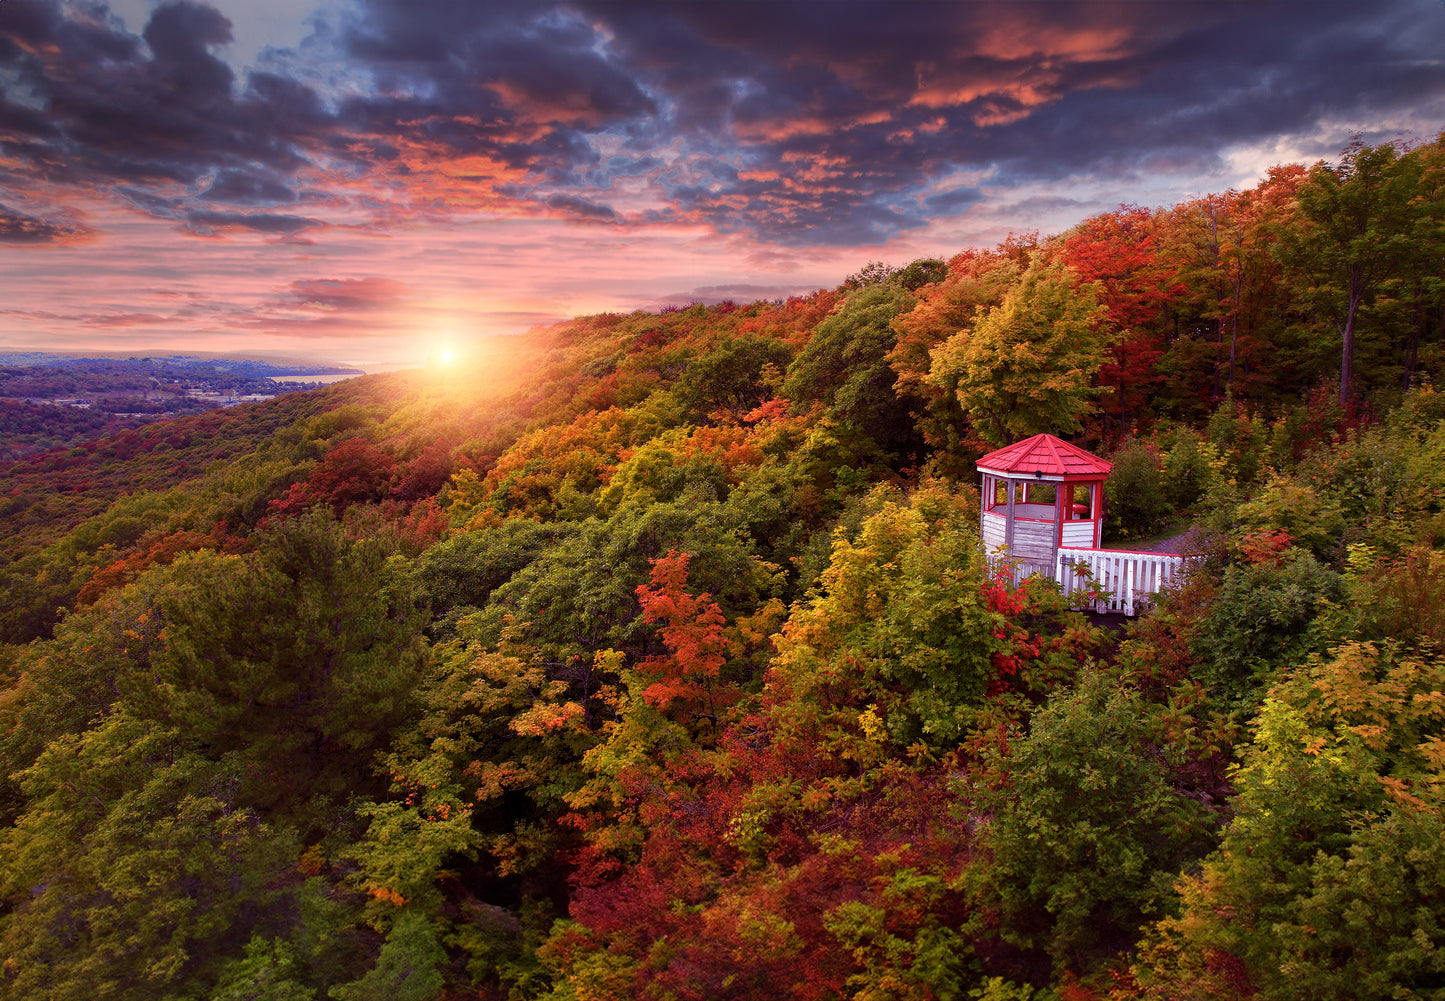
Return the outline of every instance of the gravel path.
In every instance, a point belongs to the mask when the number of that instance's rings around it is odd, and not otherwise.
[[[1131,543],[1120,544],[1116,543],[1107,544],[1105,548],[1125,551],[1148,552],[1168,554],[1183,554],[1196,551],[1193,528],[1154,542],[1149,544]]]
[[[1148,547],[1145,551],[1158,553],[1175,554],[1182,554],[1185,550],[1185,542],[1189,533],[1185,532],[1159,541]]]

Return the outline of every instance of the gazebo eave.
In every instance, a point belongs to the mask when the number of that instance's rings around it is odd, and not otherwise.
[[[1096,471],[1073,473],[1055,474],[981,466],[976,467],[978,472],[999,478],[1017,481],[1064,483],[1085,483],[1104,482],[1108,474]]]

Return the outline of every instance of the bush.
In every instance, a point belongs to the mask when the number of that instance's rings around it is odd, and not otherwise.
[[[1163,477],[1165,494],[1170,505],[1177,510],[1191,508],[1207,494],[1216,476],[1212,461],[1217,459],[1217,451],[1211,446],[1201,441],[1188,429],[1179,429],[1173,435],[1173,440],[1163,459]]]
[[[1328,558],[1336,553],[1346,527],[1339,506],[1305,483],[1291,477],[1274,476],[1256,498],[1239,506],[1235,515],[1242,536],[1283,531],[1296,543],[1306,547],[1318,557]]]
[[[1158,528],[1171,511],[1157,455],[1150,446],[1136,439],[1129,439],[1111,457],[1113,468],[1105,485],[1106,511],[1111,523],[1111,534],[1119,538],[1133,538],[1146,536]]]
[[[1318,659],[1302,663],[1269,693],[1235,771],[1234,818],[1219,850],[1205,860],[1201,871],[1180,881],[1181,914],[1160,921],[1145,942],[1133,972],[1143,990],[1129,996],[1153,999],[1248,997],[1268,1001],[1354,1001],[1358,999],[1439,999],[1445,992],[1445,950],[1439,917],[1445,910],[1445,834],[1439,749],[1443,732],[1438,693],[1445,684],[1445,664],[1436,654],[1408,657],[1391,645],[1347,643]]]
[[[1227,395],[1208,422],[1205,435],[1223,458],[1224,474],[1244,485],[1256,481],[1270,455],[1270,429],[1261,416],[1249,414],[1243,405]]]
[[[1340,637],[1396,643],[1405,649],[1445,649],[1445,553],[1418,546],[1393,559],[1381,559],[1375,550],[1362,544],[1350,545],[1344,579],[1345,599],[1331,617],[1335,622],[1331,631]]]
[[[1323,630],[1316,625],[1323,601],[1338,601],[1342,590],[1341,578],[1304,549],[1291,548],[1274,559],[1263,559],[1255,564],[1237,564],[1226,569],[1219,595],[1194,638],[1192,651],[1199,662],[1197,678],[1225,708],[1240,708],[1258,703],[1259,695],[1281,665],[1300,663],[1324,646]]]
[[[1088,671],[1074,690],[1058,692],[1033,718],[1027,735],[1017,733],[983,750],[981,774],[975,779],[973,812],[987,819],[980,824],[978,862],[966,876],[1007,943],[1047,954],[1056,970],[1088,968],[1132,938],[1146,917],[1162,904],[1180,867],[1209,850],[1210,811],[1175,785],[1174,769],[1186,760],[1189,735],[1171,730],[1163,709],[1109,677]]]

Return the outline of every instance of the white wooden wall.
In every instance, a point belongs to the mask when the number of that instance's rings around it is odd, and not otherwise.
[[[1035,571],[1052,576],[1055,562],[1055,522],[1029,521],[1016,518],[1014,524],[1013,540],[1010,549],[1011,557],[1020,562],[1020,573],[1025,576]]]
[[[981,521],[981,535],[987,549],[991,552],[1006,545],[1006,529],[1007,525],[1006,514],[1000,513],[984,512]]]

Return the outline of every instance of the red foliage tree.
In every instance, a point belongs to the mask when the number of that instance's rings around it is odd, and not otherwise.
[[[707,592],[694,596],[686,591],[690,554],[670,550],[665,556],[652,561],[651,583],[636,588],[645,623],[662,625],[658,632],[671,653],[647,658],[637,669],[655,680],[645,690],[642,697],[662,709],[678,706],[716,721],[721,696],[718,676],[727,659],[727,644],[723,631],[725,616]]]
[[[286,495],[269,503],[271,512],[282,518],[292,517],[318,504],[328,505],[338,518],[352,504],[379,500],[387,494],[393,478],[394,462],[391,455],[362,437],[351,437],[336,445],[303,482],[292,485]]]
[[[1061,258],[1085,282],[1098,282],[1102,289],[1101,300],[1112,322],[1124,334],[1098,372],[1097,383],[1107,391],[1099,406],[1105,417],[1105,434],[1122,436],[1139,418],[1152,390],[1162,379],[1154,367],[1164,350],[1162,330],[1168,306],[1186,290],[1157,254],[1159,219],[1146,208],[1123,206],[1117,211],[1089,219],[1077,226],[1065,240]]]

